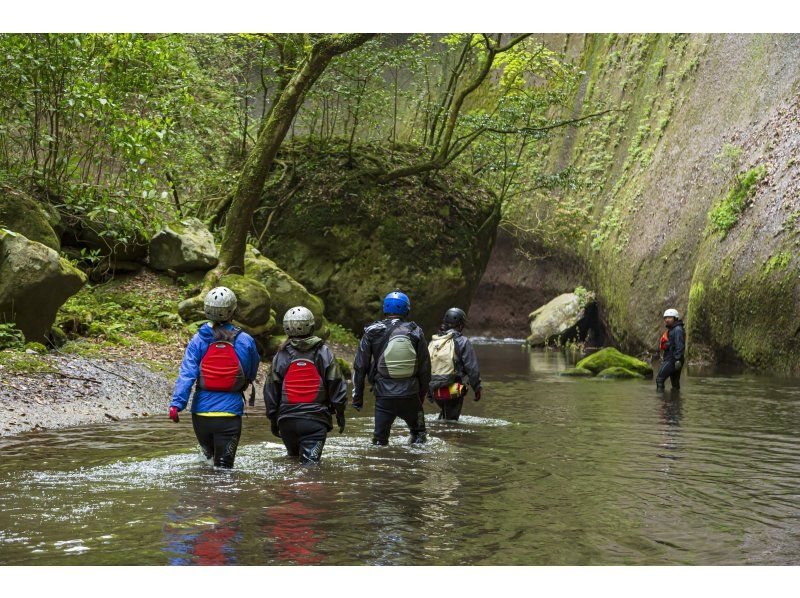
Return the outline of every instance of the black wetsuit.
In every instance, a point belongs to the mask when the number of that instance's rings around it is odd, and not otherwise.
[[[442,334],[452,333],[455,346],[455,352],[456,382],[461,383],[467,379],[474,392],[482,389],[480,373],[476,355],[469,339],[459,331],[454,329],[442,330]],[[459,397],[447,399],[432,399],[441,410],[439,419],[457,421],[460,417],[466,390]]]
[[[271,371],[264,388],[264,398],[269,419],[274,431],[278,431],[286,447],[288,455],[300,457],[301,462],[315,462],[320,460],[327,434],[333,428],[331,413],[335,413],[339,424],[344,426],[344,415],[347,385],[338,363],[329,347],[318,337],[292,338],[273,358]],[[300,358],[307,359],[315,364],[321,380],[319,387],[311,400],[293,403],[288,400],[285,378],[292,361]]]
[[[430,383],[431,367],[427,343],[422,329],[413,322],[404,321],[400,318],[387,318],[367,326],[362,337],[355,357],[353,379],[353,404],[359,408],[363,405],[365,382],[369,380],[376,398],[375,411],[375,424],[373,440],[374,444],[387,445],[392,424],[398,416],[409,426],[412,443],[426,442],[426,431],[422,401]],[[379,366],[382,351],[385,349],[388,335],[401,327],[413,344],[416,355],[415,375],[407,378],[397,379],[382,375]]]
[[[668,377],[670,379],[672,387],[676,389],[680,388],[680,378],[684,362],[685,352],[685,338],[684,325],[682,321],[678,320],[668,331],[667,341],[663,356],[662,365],[656,377],[656,383],[657,389],[662,390],[665,388],[665,382]],[[680,363],[680,368],[675,364]]]
[[[219,467],[232,468],[242,430],[242,417],[238,415],[224,416],[203,416],[192,413],[192,422],[196,437],[206,459],[213,459],[214,465]]]

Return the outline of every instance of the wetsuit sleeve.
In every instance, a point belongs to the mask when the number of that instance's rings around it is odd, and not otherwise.
[[[266,415],[272,422],[277,417],[282,393],[282,379],[280,371],[281,351],[274,356],[272,363],[270,373],[266,380],[263,393],[266,409]]]
[[[353,389],[352,396],[353,404],[358,405],[363,403],[363,399],[365,382],[371,363],[372,356],[371,353],[371,345],[368,333],[365,331],[362,337],[355,357],[353,371]]]
[[[188,402],[193,384],[194,384],[199,374],[199,363],[202,357],[200,354],[200,341],[196,334],[188,344],[182,361],[179,370],[170,407],[177,407],[180,412],[185,408]]]
[[[473,347],[469,339],[462,337],[464,341],[462,345],[460,357],[464,373],[468,376],[470,386],[475,390],[481,389],[482,385],[479,367],[476,355]]]
[[[682,326],[677,326],[674,331],[673,348],[673,355],[675,360],[684,363],[685,343],[685,334]]]
[[[428,393],[431,379],[431,364],[427,341],[421,329],[419,335],[419,343],[417,349],[417,374],[421,396]]]
[[[345,409],[347,398],[347,385],[338,362],[332,352],[328,349],[327,354],[328,359],[330,360],[325,372],[325,381],[328,397],[331,404],[337,413],[342,413]]]

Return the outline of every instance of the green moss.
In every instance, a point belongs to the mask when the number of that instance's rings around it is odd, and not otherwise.
[[[336,357],[337,362],[343,375],[345,379],[349,379],[352,375],[352,371],[350,365],[347,361],[340,357]]]
[[[27,352],[27,350],[31,350],[38,354],[47,354],[48,350],[42,343],[36,342],[30,342],[25,344],[24,348]]]
[[[604,369],[597,374],[597,378],[602,379],[643,379],[644,377],[642,374],[623,367],[615,366]]]
[[[358,338],[348,329],[336,323],[328,322],[327,324],[330,332],[329,339],[332,342],[343,345],[352,346],[358,346]]]
[[[576,367],[589,370],[596,374],[613,367],[620,367],[641,375],[648,377],[653,376],[652,367],[648,364],[638,359],[624,354],[612,347],[602,349],[578,362]]]
[[[755,193],[756,186],[766,175],[766,169],[762,164],[736,177],[737,181],[725,197],[714,207],[708,212],[708,230],[719,234],[720,239],[725,239],[730,229],[734,227],[745,210],[749,201]]]
[[[50,224],[47,212],[35,199],[19,191],[0,185],[0,228],[5,228],[21,234],[29,239],[43,244],[58,252],[60,246],[59,240]]]
[[[579,367],[573,367],[565,370],[559,373],[560,376],[571,377],[591,377],[595,374],[590,370],[585,368]]]
[[[31,354],[19,351],[6,350],[0,352],[0,364],[9,372],[18,374],[33,373],[46,373],[58,371],[52,363],[38,354]]]
[[[166,344],[170,341],[162,332],[147,330],[137,333],[137,336],[142,340],[148,343],[162,345]]]
[[[764,274],[768,275],[774,271],[779,270],[785,270],[790,265],[792,257],[791,253],[787,251],[782,251],[770,258],[765,264],[763,270]]]

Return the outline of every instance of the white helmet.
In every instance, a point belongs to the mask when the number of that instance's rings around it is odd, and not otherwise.
[[[237,306],[237,299],[233,291],[226,287],[216,287],[207,294],[204,301],[204,312],[207,318],[213,322],[226,322],[232,319]]]
[[[676,309],[672,308],[665,310],[663,317],[665,318],[668,317],[673,317],[677,319],[679,319],[679,313]]]
[[[283,318],[283,324],[284,330],[289,337],[302,337],[310,335],[313,331],[315,327],[315,320],[312,312],[304,306],[297,306],[289,309],[285,314]]]

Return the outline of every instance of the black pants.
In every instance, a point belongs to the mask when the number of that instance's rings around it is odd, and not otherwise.
[[[463,405],[464,397],[458,397],[458,398],[442,400],[440,399],[434,399],[435,404],[441,409],[438,419],[443,420],[456,421],[459,419]]]
[[[676,369],[674,361],[672,359],[664,361],[656,377],[656,383],[657,389],[663,390],[665,387],[665,382],[668,377],[670,379],[672,388],[679,389],[680,387],[680,378],[682,369]]]
[[[196,437],[207,460],[213,458],[214,465],[232,469],[241,434],[242,424],[242,416],[201,416],[193,414],[192,421]]]
[[[424,415],[422,404],[418,397],[376,397],[375,412],[375,423],[373,444],[387,445],[392,425],[397,417],[401,418],[408,426],[411,434],[410,443],[424,443],[426,439],[426,433]]]
[[[288,455],[294,457],[300,457],[301,463],[318,462],[321,458],[328,431],[327,425],[317,420],[307,418],[291,417],[286,417],[278,421],[278,427]]]

